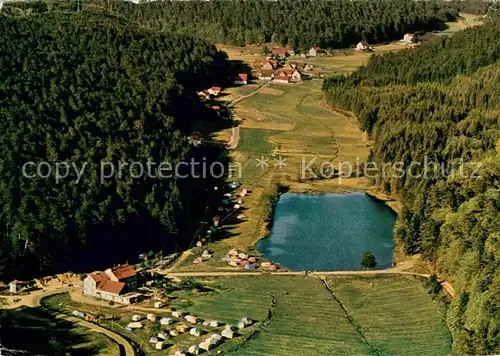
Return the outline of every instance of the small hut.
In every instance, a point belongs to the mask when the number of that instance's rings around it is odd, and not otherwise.
[[[184,314],[183,312],[179,311],[172,311],[172,316],[176,318],[181,318]]]
[[[21,291],[22,287],[22,282],[21,282],[17,280],[14,280],[9,283],[9,292],[12,293],[17,293]]]
[[[217,320],[212,320],[209,322],[209,326],[212,327],[218,327],[220,324],[221,323]]]
[[[143,316],[139,315],[133,315],[132,317],[132,321],[136,321],[134,322],[141,321],[143,318]]]
[[[170,325],[174,323],[175,321],[175,320],[171,318],[164,317],[160,319],[160,324],[163,325]]]
[[[164,347],[164,343],[160,341],[161,342],[157,342],[155,345],[155,348],[158,350],[162,350]]]
[[[185,315],[185,320],[186,320],[191,323],[196,324],[198,321],[197,317],[192,315],[187,315],[186,317]]]
[[[198,355],[200,353],[200,349],[199,346],[194,345],[188,348],[188,353],[192,355]]]
[[[154,303],[154,308],[157,308],[158,309],[163,307],[164,305],[162,302],[158,301]]]

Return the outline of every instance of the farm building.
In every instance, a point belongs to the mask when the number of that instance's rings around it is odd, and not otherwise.
[[[164,347],[164,343],[160,341],[155,344],[155,349],[160,350],[162,350]]]
[[[196,324],[198,320],[196,316],[191,315],[187,315],[186,317],[185,315],[185,320],[186,320],[191,323]]]
[[[288,76],[284,75],[279,75],[274,78],[274,82],[276,83],[289,84],[290,80]]]
[[[246,85],[248,82],[248,75],[243,73],[239,73],[241,74],[238,74],[238,78],[234,81],[234,84],[239,85]]]
[[[272,80],[274,76],[274,71],[272,70],[262,70],[259,75],[258,78],[261,80]]]
[[[310,50],[309,49],[308,56],[312,57],[316,57],[318,53],[319,54],[321,52],[321,48],[317,46],[313,46]]]
[[[370,48],[369,44],[365,41],[362,41],[358,43],[356,47],[356,50],[362,52],[362,51],[366,51],[370,49]]]
[[[289,50],[288,50],[285,48],[273,48],[271,53],[276,56],[283,57],[285,57],[288,53],[289,55]]]
[[[157,308],[162,308],[164,304],[162,302],[158,301],[154,303],[154,307]]]

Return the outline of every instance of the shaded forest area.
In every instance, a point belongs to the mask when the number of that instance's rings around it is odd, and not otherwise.
[[[188,244],[212,200],[217,199],[212,188],[221,183],[218,179],[172,178],[159,178],[156,169],[161,161],[173,165],[193,159],[199,163],[204,156],[208,165],[215,160],[224,160],[224,149],[215,145],[196,148],[190,146],[187,138],[193,125],[200,120],[220,120],[217,115],[200,103],[195,91],[219,83],[218,78],[224,77],[228,66],[225,54],[203,40],[181,35],[151,33],[118,19],[88,11],[84,13],[53,13],[20,17],[0,16],[0,148],[0,266],[2,279],[25,278],[71,269],[76,271],[99,268],[131,258],[135,261],[138,253],[160,248],[171,249]],[[47,178],[25,178],[21,168],[29,161],[37,163],[45,160],[54,168],[56,162],[67,162],[81,169],[86,165],[80,181],[72,168],[67,178],[57,182],[52,175]],[[108,162],[106,175],[111,164],[117,169],[122,161],[130,164],[135,161],[146,169],[148,161],[154,162],[152,173],[141,174],[139,164],[100,183],[101,162]],[[36,175],[35,166],[29,166],[28,174]],[[49,169],[44,165],[41,171],[45,175]]]
[[[427,31],[443,28],[445,21],[453,21],[458,13],[457,8],[448,2],[399,0],[354,1],[346,0],[327,1],[319,0],[306,1],[284,0],[275,1],[261,0],[242,1],[236,0],[210,1],[169,1],[147,2],[139,4],[123,1],[94,0],[85,2],[85,8],[97,8],[121,17],[151,30],[172,31],[199,37],[214,43],[222,43],[239,45],[270,42],[289,46],[299,50],[307,50],[312,46],[320,46],[324,48],[342,48],[356,45],[360,40],[375,43],[400,39],[407,32]],[[58,2],[48,5],[43,3],[35,8],[30,5],[16,5],[20,8],[30,6],[33,11],[41,12],[56,8],[60,9],[77,8],[77,2],[68,3]]]
[[[414,50],[372,57],[368,65],[348,77],[338,76],[324,81],[324,89],[329,105],[355,112],[363,129],[370,134],[374,142],[370,159],[379,164],[400,162],[400,166],[408,173],[413,161],[413,177],[408,174],[402,175],[395,169],[380,172],[376,182],[387,193],[402,197],[405,203],[396,228],[397,238],[403,241],[406,252],[410,254],[420,253],[435,265],[439,274],[452,281],[458,296],[450,305],[447,317],[457,351],[467,354],[491,354],[500,352],[500,23],[492,22],[486,25],[461,32],[450,38],[439,38]],[[441,166],[429,166],[424,162],[444,164]]]

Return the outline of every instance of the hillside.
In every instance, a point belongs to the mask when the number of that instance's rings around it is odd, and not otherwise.
[[[455,347],[460,352],[472,354],[499,353],[500,298],[500,252],[499,248],[500,214],[500,24],[493,23],[460,32],[449,38],[442,38],[423,45],[418,50],[372,57],[367,66],[348,77],[338,76],[325,81],[324,88],[329,105],[353,111],[357,116],[362,128],[370,134],[374,142],[370,159],[380,167],[376,181],[384,192],[401,197],[404,202],[396,233],[409,254],[420,253],[434,264],[439,274],[451,280],[458,294],[448,310],[448,322],[453,334]]]
[[[207,201],[206,187],[215,184],[211,179],[201,180],[158,177],[159,162],[167,162],[173,166],[201,154],[189,147],[187,136],[196,119],[214,119],[200,103],[194,91],[212,84],[225,70],[225,56],[213,46],[202,40],[180,35],[161,35],[142,30],[123,21],[90,12],[82,14],[55,13],[17,17],[0,16],[0,116],[0,146],[2,153],[0,160],[0,242],[2,279],[26,278],[68,269],[79,270],[94,269],[98,266],[121,261],[147,249],[171,248],[185,242],[180,235],[189,236],[197,226],[196,222],[205,211],[205,205],[192,203]],[[219,156],[218,149],[202,149],[208,163]],[[120,175],[118,171],[120,164],[125,164]],[[149,161],[153,162],[151,171],[146,165]],[[61,177],[55,176],[58,167]]]
[[[172,1],[150,2],[137,5],[129,2],[118,1],[114,2],[96,2],[114,13],[151,29],[164,30],[173,30],[207,39],[212,42],[242,45],[252,43],[272,42],[307,51],[312,46],[339,48],[352,46],[362,40],[377,42],[401,38],[404,33],[440,28],[445,21],[453,20],[457,14],[456,10],[444,3],[430,2],[417,2],[405,0],[350,1],[346,0],[332,1],[305,1],[283,0],[275,1],[254,0],[250,1]]]

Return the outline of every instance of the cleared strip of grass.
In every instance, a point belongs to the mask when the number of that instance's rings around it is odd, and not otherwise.
[[[407,355],[443,355],[451,353],[451,339],[437,304],[428,295],[424,289],[423,284],[412,277],[396,276],[372,278],[352,278],[348,277],[329,279],[328,283],[356,323],[360,325],[366,338],[378,350],[379,354],[386,355],[402,354]]]

